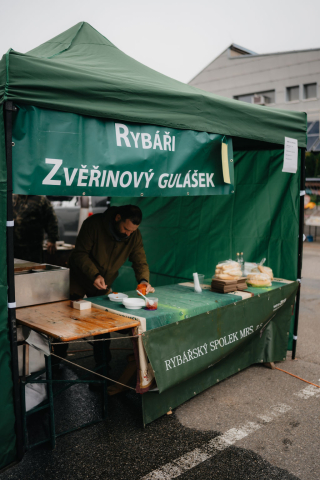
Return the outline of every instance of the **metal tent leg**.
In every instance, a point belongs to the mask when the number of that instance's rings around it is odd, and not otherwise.
[[[46,369],[47,391],[49,407],[49,414],[50,436],[50,441],[52,449],[54,449],[56,445],[55,421],[54,414],[54,403],[53,399],[52,380],[52,374],[51,355],[45,356]],[[51,350],[51,346],[49,343],[49,347]]]
[[[108,397],[107,392],[107,380],[103,379],[103,412],[102,416],[104,420],[107,416]],[[106,342],[103,342],[103,366],[102,370],[104,376],[108,376],[107,356],[106,351]]]
[[[299,316],[300,298],[301,286],[302,266],[303,244],[304,215],[304,195],[301,194],[305,189],[305,149],[302,149],[301,154],[301,170],[300,189],[300,205],[299,228],[299,236],[298,259],[298,266],[297,270],[298,280],[300,283],[296,298],[296,303],[295,316],[293,338],[292,354],[292,358],[294,361],[296,353],[297,337]]]
[[[17,457],[18,461],[22,460],[24,453],[22,417],[21,412],[21,404],[19,384],[18,355],[17,350],[17,332],[16,328],[15,295],[14,272],[14,258],[13,235],[13,214],[12,195],[13,191],[12,182],[12,134],[13,112],[17,110],[12,101],[7,101],[5,104],[5,134],[6,150],[7,172],[7,272],[8,294],[8,319],[9,335],[11,347],[11,362],[13,386],[13,398],[15,414],[15,421]]]

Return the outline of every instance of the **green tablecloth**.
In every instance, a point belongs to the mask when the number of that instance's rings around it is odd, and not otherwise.
[[[157,297],[159,301],[157,310],[149,311],[144,308],[137,310],[126,309],[122,304],[110,301],[107,296],[92,297],[87,299],[88,301],[107,308],[111,308],[122,313],[127,313],[146,318],[146,331],[157,328],[219,308],[242,300],[242,296],[216,293],[209,290],[203,290],[201,294],[195,293],[192,287],[181,285],[169,285],[156,288],[155,292],[152,296]],[[256,288],[248,288],[247,291],[252,292],[255,296],[265,294],[284,285],[284,283],[276,282],[272,282],[272,287]],[[138,297],[136,291],[124,292],[131,297]]]
[[[135,315],[146,318],[146,328],[141,337],[143,346],[157,383],[157,390],[145,393],[142,397],[144,425],[149,423],[207,388],[255,363],[280,361],[286,358],[290,321],[299,284],[295,282],[272,282],[272,287],[260,288],[248,288],[247,291],[253,293],[254,297],[243,300],[239,295],[221,294],[205,290],[200,294],[194,293],[193,288],[186,285],[174,285],[157,287],[154,295],[159,299],[158,310],[154,311],[125,309],[123,305],[111,301],[105,296],[89,298],[93,303],[126,314]],[[138,296],[135,291],[125,292],[132,297]]]

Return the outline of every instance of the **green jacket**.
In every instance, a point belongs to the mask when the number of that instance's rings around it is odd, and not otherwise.
[[[95,278],[98,274],[102,275],[109,289],[118,275],[118,271],[128,258],[132,263],[136,278],[139,283],[143,278],[149,282],[149,270],[143,245],[141,233],[138,229],[133,233],[124,241],[117,241],[114,237],[110,230],[110,223],[114,218],[117,212],[117,207],[112,207],[101,214],[96,214],[88,218],[84,221],[77,238],[75,248],[71,255],[69,260],[70,274],[70,295],[87,296],[101,295],[104,291],[100,291],[93,286]]]

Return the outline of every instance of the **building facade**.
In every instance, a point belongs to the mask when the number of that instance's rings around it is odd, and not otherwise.
[[[306,112],[308,117],[308,150],[316,152],[320,150],[319,122],[320,118],[320,49],[294,51],[260,55],[237,45],[232,44],[188,83],[189,84],[218,95],[267,107]]]

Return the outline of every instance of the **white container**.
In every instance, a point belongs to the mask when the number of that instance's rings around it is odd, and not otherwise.
[[[71,301],[70,303],[72,308],[80,310],[86,310],[91,309],[91,302],[84,300],[79,300],[77,301]]]
[[[28,267],[31,273],[15,272],[14,278],[15,282],[16,303],[17,307],[21,307],[48,303],[65,300],[69,299],[69,294],[70,290],[69,285],[69,269],[63,267],[46,264],[43,264],[44,269],[31,271],[32,267]],[[15,267],[19,267],[19,264],[28,263],[32,266],[31,262],[25,262],[15,259]],[[33,265],[37,266],[40,264],[35,264]]]
[[[122,300],[123,305],[128,309],[140,309],[144,307],[146,303],[145,300],[138,298],[126,298]]]
[[[108,295],[108,297],[111,301],[116,302],[122,303],[123,299],[128,298],[128,296],[127,294],[119,293],[112,293]]]

